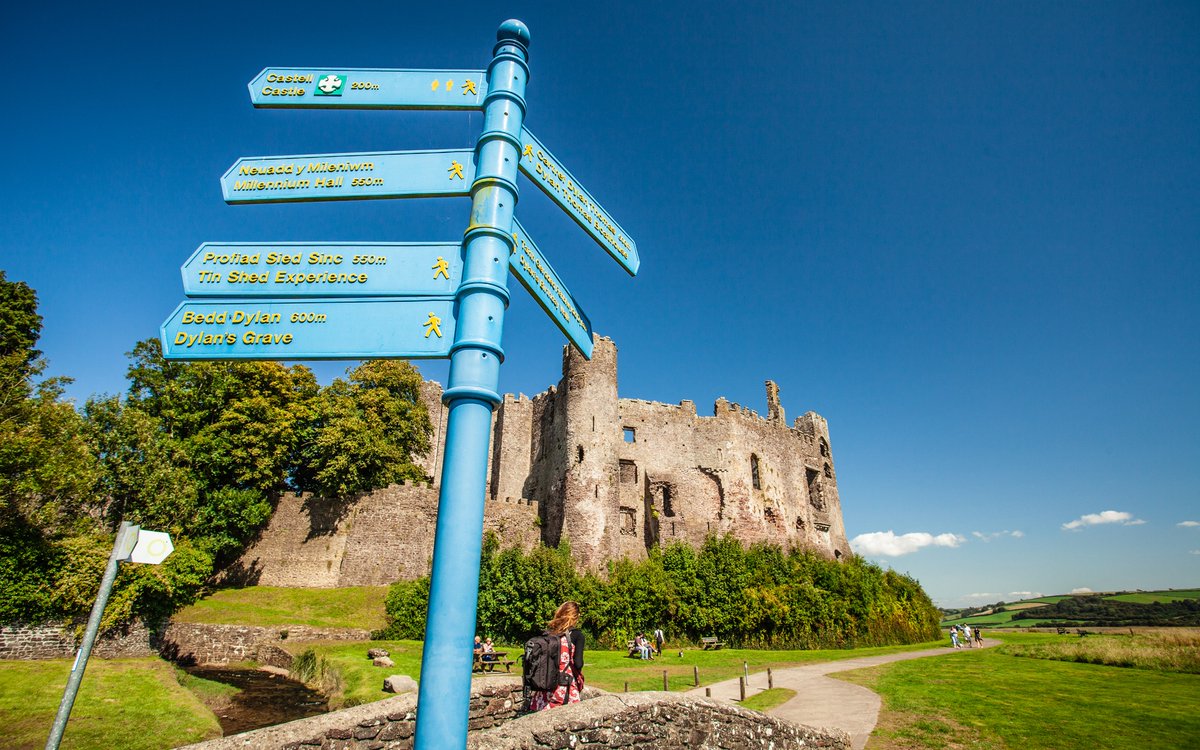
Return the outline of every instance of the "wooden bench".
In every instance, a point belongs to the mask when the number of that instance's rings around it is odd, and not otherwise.
[[[511,673],[511,667],[517,662],[507,658],[507,652],[498,651],[491,654],[493,660],[485,660],[482,658],[483,654],[478,653],[474,654],[473,671],[484,672],[493,672],[497,666],[503,666],[506,672]]]
[[[1058,635],[1063,635],[1067,634],[1068,630],[1064,627],[1057,627],[1056,630]]]
[[[705,650],[713,649],[714,650],[722,648],[725,644],[716,637],[702,637],[700,640],[702,649]]]

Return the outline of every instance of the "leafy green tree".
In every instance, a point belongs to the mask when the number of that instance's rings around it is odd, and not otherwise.
[[[420,399],[421,375],[410,363],[396,360],[376,360],[365,362],[350,372],[348,380],[338,379],[322,391],[313,408],[314,415],[301,448],[295,481],[297,485],[327,496],[341,496],[366,491],[404,480],[428,480],[424,472],[413,460],[413,456],[426,453],[430,447],[431,422],[426,408]]]

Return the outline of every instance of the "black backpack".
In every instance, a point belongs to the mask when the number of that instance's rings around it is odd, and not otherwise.
[[[534,636],[525,642],[523,660],[523,685],[526,692],[531,690],[544,691],[551,691],[562,685],[570,684],[572,678],[570,672],[560,672],[559,667],[562,646],[561,641],[564,636],[555,635],[544,630],[540,635]]]

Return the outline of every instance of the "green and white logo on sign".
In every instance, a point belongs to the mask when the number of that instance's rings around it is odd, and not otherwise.
[[[320,77],[317,82],[314,94],[318,96],[341,96],[346,79],[344,77],[334,74],[328,74]]]

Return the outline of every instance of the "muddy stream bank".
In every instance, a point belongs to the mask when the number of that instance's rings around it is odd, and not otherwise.
[[[224,735],[226,736],[328,712],[328,703],[325,696],[290,678],[262,670],[213,666],[191,666],[183,668],[191,675],[237,687],[240,691],[216,711]]]

